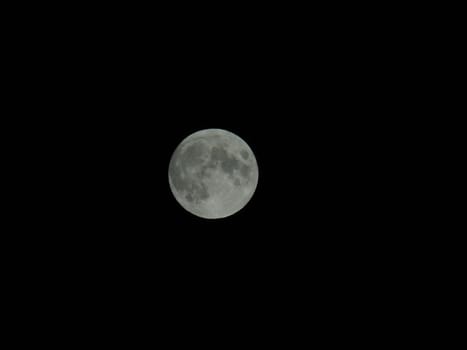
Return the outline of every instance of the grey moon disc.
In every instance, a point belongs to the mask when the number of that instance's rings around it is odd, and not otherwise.
[[[228,217],[242,209],[251,199],[256,189],[258,182],[258,165],[252,150],[244,140],[231,132],[221,129],[206,129],[194,133],[185,138],[175,150],[171,158],[168,171],[170,188],[175,198],[181,206],[189,212],[202,218],[213,219]]]

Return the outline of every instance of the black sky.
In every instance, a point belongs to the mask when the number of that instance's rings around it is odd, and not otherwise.
[[[249,25],[225,25],[221,31],[213,27],[199,26],[196,30],[144,20],[115,25],[115,31],[110,31],[96,20],[89,30],[54,33],[56,40],[44,41],[37,49],[41,52],[57,52],[43,62],[55,73],[42,76],[48,83],[41,87],[46,97],[36,100],[37,106],[48,107],[48,117],[39,124],[53,136],[43,138],[51,151],[51,161],[62,160],[52,179],[59,187],[57,204],[61,213],[58,227],[90,231],[89,235],[103,243],[115,236],[134,245],[144,242],[146,247],[166,241],[186,240],[199,249],[215,248],[215,241],[224,239],[225,247],[233,252],[241,247],[271,244],[278,250],[283,245],[302,249],[317,240],[330,245],[336,236],[346,245],[363,239],[375,228],[384,229],[384,222],[374,222],[381,214],[378,204],[390,184],[378,180],[389,171],[379,161],[387,151],[385,143],[391,110],[379,81],[386,79],[387,67],[381,67],[377,59],[379,47],[377,38],[354,27],[353,31],[345,30],[347,21],[333,27],[325,19],[312,21],[300,20],[273,24],[273,19],[262,25],[250,18]],[[260,175],[257,191],[248,206],[238,214],[226,219],[212,222],[193,217],[178,205],[170,192],[167,179],[167,167],[173,150],[186,135],[205,128],[224,128],[247,140],[257,157]]]
[[[86,24],[59,31],[54,28],[31,48],[36,58],[29,90],[42,92],[28,103],[43,116],[25,124],[40,147],[30,149],[34,194],[28,206],[41,209],[28,221],[45,233],[27,237],[31,248],[42,246],[40,260],[48,258],[60,276],[85,275],[83,284],[94,283],[107,291],[123,280],[122,290],[130,294],[134,285],[145,303],[154,294],[188,308],[222,298],[240,297],[228,305],[233,308],[257,305],[263,314],[274,314],[273,302],[279,297],[278,312],[284,312],[287,302],[295,309],[304,307],[306,300],[315,300],[321,313],[330,305],[349,308],[356,303],[343,301],[342,289],[348,299],[359,299],[362,288],[378,286],[390,260],[390,249],[402,241],[396,216],[405,215],[394,201],[397,179],[403,175],[392,168],[390,152],[398,145],[391,132],[401,117],[392,102],[398,92],[390,82],[397,70],[386,59],[383,32],[372,31],[334,10],[323,16],[316,12],[298,17],[269,17],[261,11],[240,23],[217,18],[217,25],[179,25],[182,21],[155,21],[152,15],[120,18],[102,14]],[[234,216],[219,220],[203,220],[185,211],[173,197],[168,184],[168,164],[173,151],[187,135],[205,128],[224,128],[243,138],[255,153],[259,168],[258,188],[249,204]],[[206,289],[211,291],[206,300],[201,296]],[[203,302],[188,302],[188,295]]]

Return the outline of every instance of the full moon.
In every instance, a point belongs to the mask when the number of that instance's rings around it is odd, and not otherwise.
[[[182,207],[191,213],[202,218],[213,219],[228,217],[242,209],[251,199],[256,189],[258,181],[258,168],[255,156],[245,141],[236,135],[228,131],[220,129],[206,129],[194,133],[185,138],[175,150],[171,158],[168,171],[170,188],[175,198]]]

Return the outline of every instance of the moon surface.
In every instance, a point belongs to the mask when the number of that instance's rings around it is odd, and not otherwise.
[[[256,159],[251,149],[243,139],[228,131],[221,129],[206,129],[194,133],[185,138],[175,150],[170,161],[168,174],[171,191],[178,202],[184,209],[197,216],[209,219],[223,218],[231,215],[242,209],[251,199],[256,189],[258,181],[258,168]]]

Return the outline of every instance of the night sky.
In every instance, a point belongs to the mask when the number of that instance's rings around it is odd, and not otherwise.
[[[67,31],[51,25],[47,35],[31,33],[31,51],[36,57],[34,67],[25,64],[25,73],[32,81],[28,89],[39,92],[27,104],[37,112],[33,121],[23,123],[37,146],[29,148],[31,178],[26,181],[33,194],[27,205],[38,210],[28,221],[37,229],[27,237],[31,250],[40,247],[37,262],[48,258],[52,276],[81,280],[81,285],[96,285],[103,290],[124,292],[156,314],[155,306],[148,301],[159,295],[159,302],[175,304],[174,309],[193,308],[193,312],[201,313],[204,305],[226,305],[227,313],[273,317],[307,307],[309,302],[326,323],[345,308],[355,313],[356,305],[372,298],[383,283],[382,279],[392,262],[391,248],[403,242],[401,215],[410,215],[400,207],[397,182],[405,175],[391,166],[400,143],[392,131],[404,125],[402,109],[394,107],[399,88],[392,88],[398,72],[384,48],[385,33],[372,30],[335,8],[323,14],[303,12],[300,18],[269,16],[262,10],[239,21],[217,17],[214,24],[186,22],[180,16],[158,21],[151,15],[122,17],[101,14]],[[170,191],[167,172],[171,155],[187,135],[206,128],[226,129],[246,140],[256,156],[260,176],[255,194],[245,208],[225,219],[207,220],[192,215],[179,205]]]

